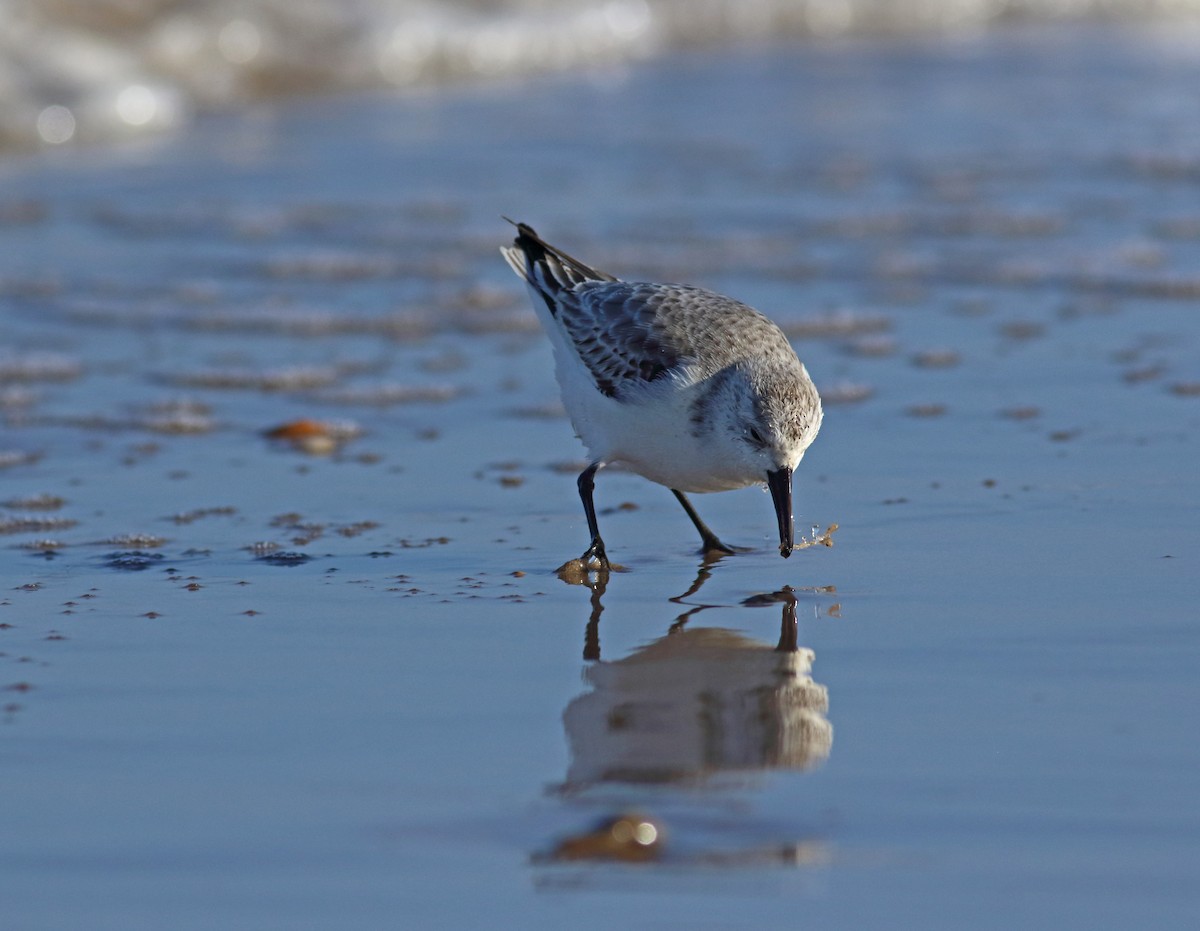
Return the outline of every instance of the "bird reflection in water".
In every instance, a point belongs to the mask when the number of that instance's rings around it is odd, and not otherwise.
[[[606,580],[599,577],[591,587],[591,613],[585,638],[586,678],[591,690],[571,700],[562,717],[570,750],[570,765],[560,793],[575,797],[601,785],[657,787],[711,785],[720,776],[739,776],[773,770],[804,770],[827,758],[833,742],[826,687],[811,680],[814,652],[797,644],[797,595],[791,587],[745,600],[747,606],[778,605],[782,614],[778,643],[764,643],[729,628],[688,626],[695,613],[717,605],[692,605],[671,624],[667,633],[619,660],[603,661],[600,654],[600,624]],[[544,860],[567,861],[591,860],[648,863],[670,856],[665,823],[646,812],[620,812],[600,820],[588,831],[564,838]],[[822,843],[807,840],[721,851],[706,849],[684,856],[684,861],[731,865],[812,862]],[[691,589],[671,601],[686,605],[712,572],[706,562]],[[644,844],[638,829],[655,840]]]
[[[755,599],[755,603],[779,603],[782,615],[779,642],[773,646],[722,627],[687,627],[688,619],[707,606],[697,606],[678,617],[668,633],[617,661],[600,661],[599,621],[604,586],[598,584],[592,591],[592,614],[585,639],[585,657],[595,661],[584,673],[593,690],[572,700],[562,715],[572,757],[564,789],[575,789],[602,782],[639,783],[692,782],[726,772],[807,768],[829,756],[833,729],[826,717],[828,690],[810,678],[814,652],[797,644],[796,594],[789,588]]]

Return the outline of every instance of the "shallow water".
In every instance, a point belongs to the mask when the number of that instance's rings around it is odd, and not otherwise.
[[[1196,685],[1198,353],[1200,110],[1194,40],[1184,32],[1065,30],[933,42],[849,42],[687,54],[624,70],[416,97],[325,98],[208,119],[177,139],[1,164],[0,290],[7,355],[0,356],[2,750],[0,907],[8,927],[315,927],[678,924],[738,927],[799,916],[838,927],[1189,927],[1197,916]],[[831,546],[775,556],[769,498],[755,490],[696,498],[721,537],[756,551],[703,565],[685,517],[665,490],[609,469],[596,484],[610,555],[630,568],[598,591],[562,583],[552,570],[587,544],[573,477],[582,455],[558,404],[548,346],[496,248],[510,235],[500,213],[525,219],[567,250],[617,274],[705,283],[752,302],[785,325],[827,400],[826,424],[796,477],[798,527],[839,525]],[[656,819],[666,839],[649,863],[564,861],[553,854],[599,819],[632,809]],[[311,455],[262,432],[302,418],[337,422],[327,455]],[[789,615],[783,586],[794,588],[799,653],[774,652]]]

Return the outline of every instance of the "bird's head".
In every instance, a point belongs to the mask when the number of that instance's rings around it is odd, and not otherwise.
[[[790,556],[794,545],[794,523],[792,507],[792,475],[819,429],[823,415],[819,397],[803,366],[787,366],[780,370],[731,367],[716,376],[708,402],[704,406],[705,416],[711,418],[708,428],[724,435],[723,449],[746,483],[764,483],[770,492],[779,527],[781,556]]]

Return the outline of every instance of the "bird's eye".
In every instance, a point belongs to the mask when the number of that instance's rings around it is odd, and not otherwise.
[[[747,436],[750,442],[754,445],[761,447],[767,445],[760,431],[755,427],[749,427],[747,431]]]

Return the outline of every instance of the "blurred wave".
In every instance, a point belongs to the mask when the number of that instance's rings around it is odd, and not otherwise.
[[[996,22],[1073,20],[1091,17],[1139,19],[1200,12],[1200,0],[0,0],[0,150],[111,140],[179,127],[197,110],[282,95],[386,87],[419,87],[463,80],[485,81],[510,75],[640,58],[674,46],[744,38],[904,34],[985,29]]]

